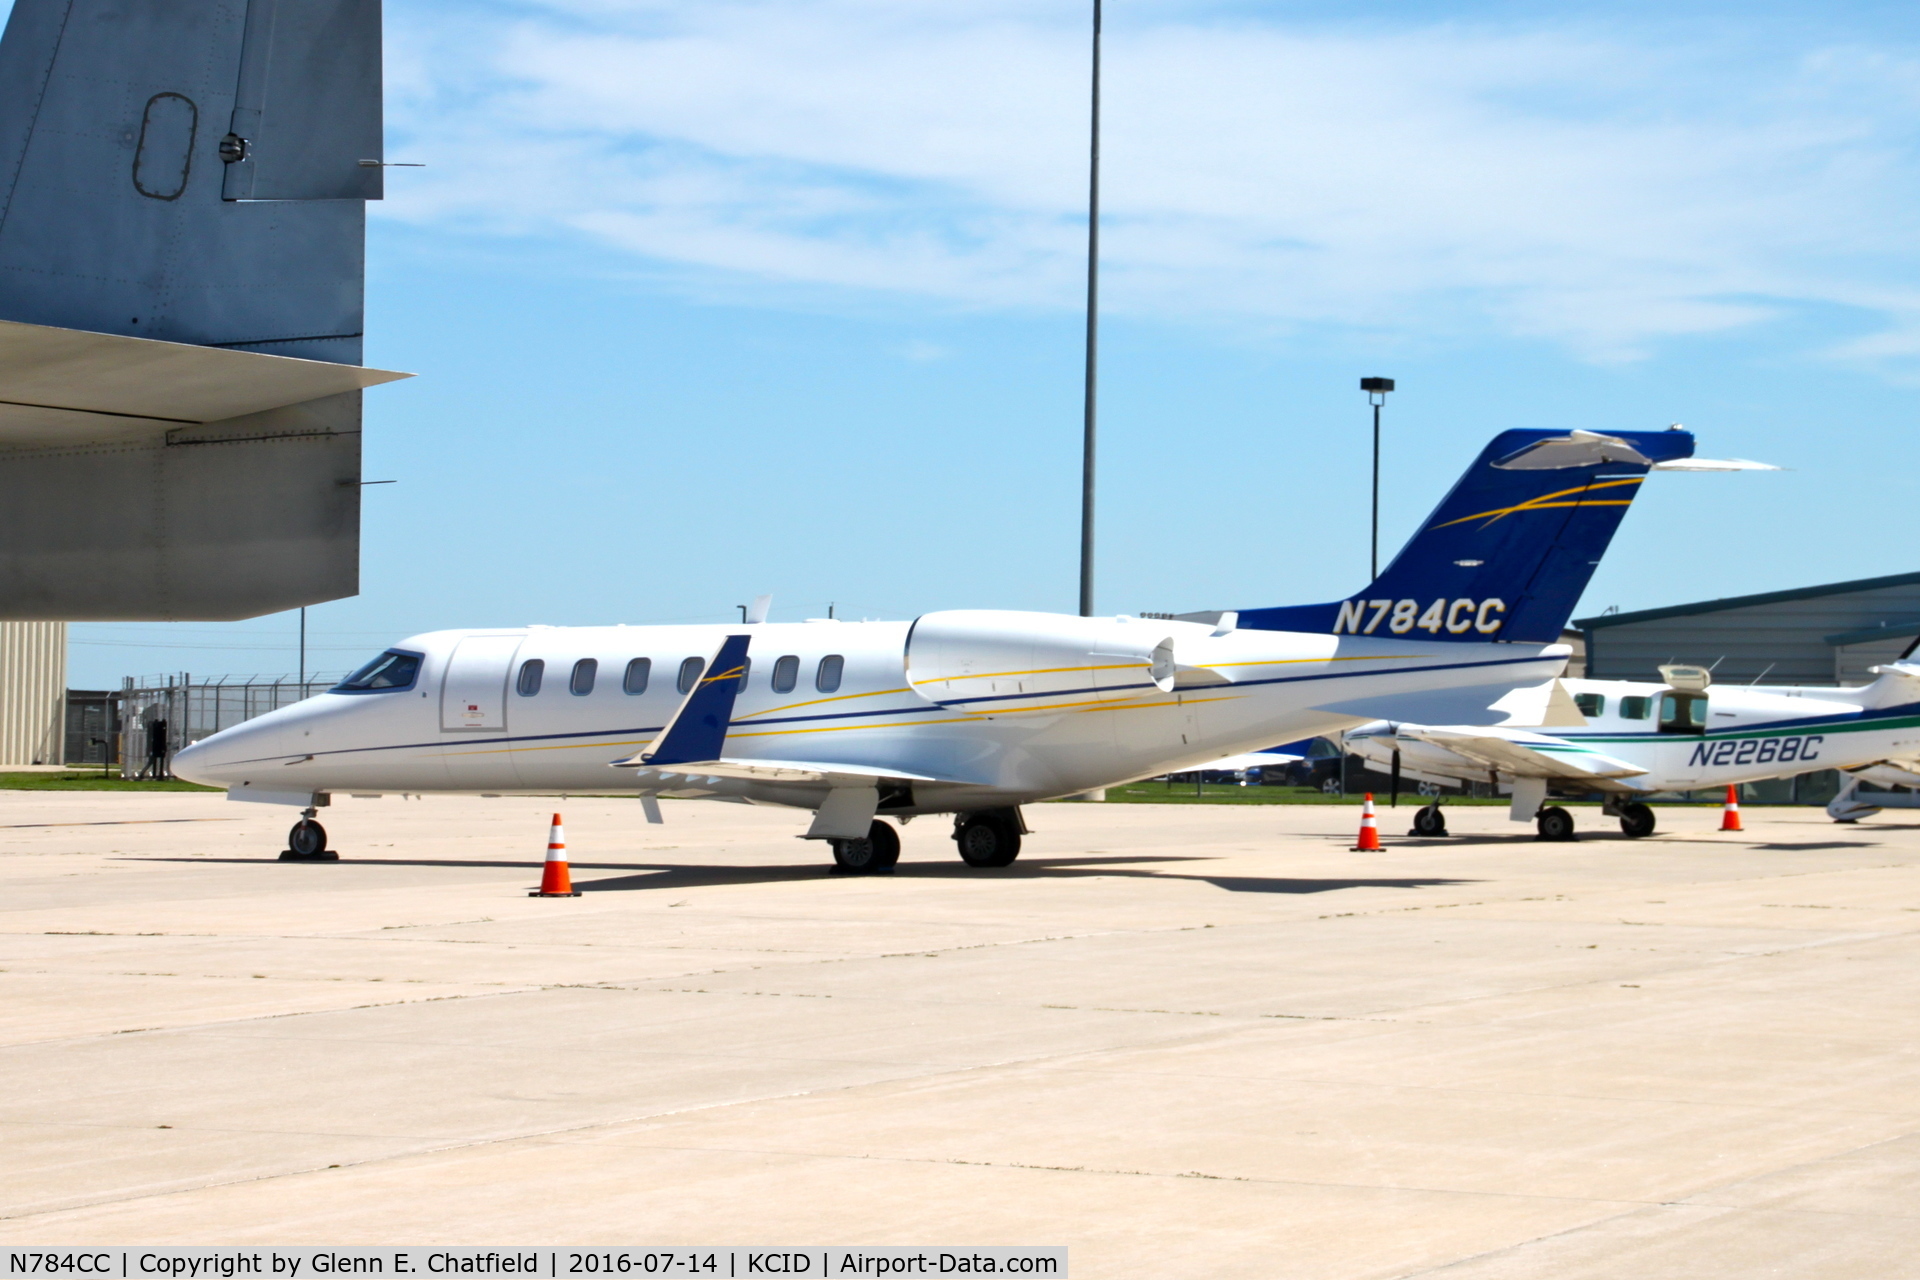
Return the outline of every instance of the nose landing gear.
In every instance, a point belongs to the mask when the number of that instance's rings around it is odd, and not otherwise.
[[[338,852],[326,849],[327,835],[324,828],[315,819],[317,809],[310,807],[302,811],[302,819],[291,828],[288,837],[288,848],[279,855],[279,860],[308,862],[339,861]]]
[[[1425,837],[1443,837],[1449,834],[1443,810],[1437,802],[1421,808],[1416,812],[1409,835]]]

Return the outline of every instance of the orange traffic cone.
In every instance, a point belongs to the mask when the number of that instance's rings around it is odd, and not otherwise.
[[[1729,784],[1726,791],[1721,831],[1743,831],[1739,810],[1737,787]]]
[[[1366,793],[1363,805],[1361,821],[1357,844],[1352,847],[1352,851],[1381,851],[1382,847],[1379,840],[1373,797],[1372,793]]]
[[[557,812],[553,816],[540,890],[529,892],[532,897],[581,897],[580,891],[572,889],[561,816]]]

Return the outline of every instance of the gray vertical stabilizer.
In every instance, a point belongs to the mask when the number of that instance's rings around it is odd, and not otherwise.
[[[382,195],[381,0],[16,0],[0,45],[0,321],[148,340],[160,368],[172,343],[350,365],[362,362],[365,203]],[[357,591],[360,391],[248,415],[244,431],[169,416],[163,405],[104,415],[90,407],[82,385],[24,364],[47,345],[23,329],[0,335],[0,617],[89,618],[241,617]],[[7,384],[32,385],[35,399],[8,401]]]

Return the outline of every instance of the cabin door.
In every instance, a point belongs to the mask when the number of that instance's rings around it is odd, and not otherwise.
[[[524,637],[518,635],[467,636],[460,640],[447,666],[442,688],[441,715],[443,731],[505,731],[507,683],[514,656]]]

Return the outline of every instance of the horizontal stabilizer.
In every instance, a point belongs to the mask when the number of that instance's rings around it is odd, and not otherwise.
[[[1740,458],[1719,459],[1699,458],[1688,458],[1657,463],[1650,469],[1658,471],[1707,472],[1778,471],[1784,469],[1778,466]]]
[[[413,375],[350,365],[0,320],[0,447],[39,447],[146,434],[231,419],[402,379]]]
[[[1920,664],[1902,661],[1880,665],[1871,669],[1877,679],[1860,692],[1859,703],[1868,709],[1880,710],[1920,703]]]

